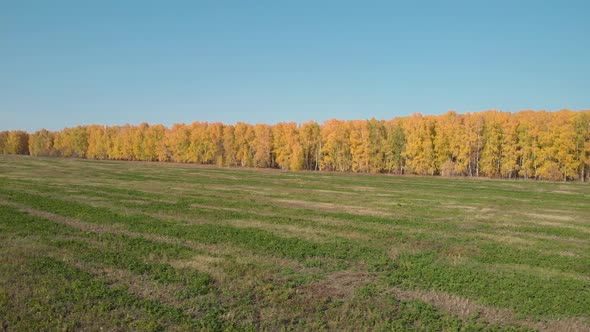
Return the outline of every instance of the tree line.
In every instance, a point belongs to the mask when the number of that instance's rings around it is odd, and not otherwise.
[[[78,158],[193,163],[238,167],[279,168],[285,170],[307,170],[349,172],[511,178],[588,181],[590,169],[590,111],[523,111],[514,113],[493,111],[461,114],[452,111],[439,116],[418,114],[389,120],[329,120],[321,124],[311,121],[299,125],[295,122],[253,125],[242,122],[231,125],[219,123],[195,122],[189,125],[176,123],[170,128],[160,125],[147,124],[116,126],[89,125],[63,129],[55,132],[43,129],[31,134],[20,130],[0,132],[0,153]]]

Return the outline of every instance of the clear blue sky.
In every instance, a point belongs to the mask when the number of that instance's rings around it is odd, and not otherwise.
[[[452,109],[462,113],[495,108],[508,111],[527,109],[590,109],[590,1],[314,1],[130,1],[54,1],[0,0],[0,129],[56,129],[81,124],[164,123],[207,121],[266,123],[313,120],[378,118],[388,119],[413,113],[440,114]]]

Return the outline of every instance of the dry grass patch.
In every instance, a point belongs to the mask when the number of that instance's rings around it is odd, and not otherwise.
[[[471,258],[477,256],[480,252],[479,248],[471,245],[466,246],[458,246],[452,247],[442,250],[439,254],[439,256],[453,265],[457,265],[465,262]]]
[[[9,263],[17,265],[24,263],[29,257],[36,257],[55,249],[52,247],[38,242],[38,237],[34,236],[28,236],[26,237],[3,238],[0,247],[0,252],[2,255],[2,261],[5,263]]]
[[[590,234],[590,228],[579,226],[574,225],[555,222],[543,221],[538,221],[534,222],[526,222],[529,224],[544,226],[562,228],[573,230],[581,232]]]
[[[490,240],[506,244],[513,245],[520,245],[531,246],[535,245],[536,242],[525,239],[521,237],[505,234],[506,235],[497,235],[497,234],[477,232],[472,235],[479,237]]]
[[[453,203],[443,203],[442,206],[446,208],[453,209],[457,209],[470,211],[474,211],[480,209],[480,208],[474,206],[470,206]]]
[[[176,268],[181,268],[179,269],[187,268],[192,269],[209,274],[217,281],[222,281],[226,276],[223,271],[219,266],[224,260],[223,258],[206,255],[194,255],[191,259],[187,260],[179,260],[170,262],[170,265]]]
[[[344,212],[344,213],[360,215],[366,215],[378,217],[396,217],[393,213],[378,209],[364,206],[349,205],[323,202],[314,202],[301,200],[285,199],[272,199],[272,202],[278,203],[281,206],[289,208],[304,209],[324,211],[340,213]]]
[[[397,288],[393,288],[388,291],[396,298],[403,301],[419,301],[427,303],[436,307],[442,310],[458,316],[464,319],[475,317],[484,321],[502,326],[503,325],[516,325],[541,331],[564,331],[581,332],[590,330],[590,325],[581,319],[572,318],[566,319],[541,321],[530,319],[518,319],[514,313],[508,309],[502,309],[490,306],[479,304],[469,299],[443,292],[419,290],[405,290]]]
[[[398,258],[400,254],[417,254],[425,252],[435,251],[439,253],[444,257],[459,256],[463,251],[460,247],[448,249],[443,250],[443,246],[442,242],[424,241],[418,240],[420,241],[413,241],[402,243],[396,243],[391,247],[387,250],[387,254],[390,258],[394,260]],[[419,234],[422,232],[414,232],[414,234]],[[468,256],[466,252],[462,256]]]
[[[375,281],[378,278],[373,274],[363,271],[339,271],[327,275],[324,279],[313,283],[302,286],[299,290],[310,298],[313,299],[341,299],[352,296],[357,289]]]
[[[244,210],[243,209],[226,207],[216,206],[207,205],[203,204],[193,203],[191,205],[190,203],[190,208],[194,209],[198,209],[213,210],[220,211],[239,212],[243,212]]]
[[[239,219],[235,220],[228,220],[224,222],[232,226],[240,228],[254,228],[268,231],[278,236],[283,237],[299,238],[314,242],[326,242],[334,238],[334,236],[340,236],[340,234],[320,229],[288,224],[277,224],[262,222],[256,220]]]
[[[67,263],[81,270],[89,273],[98,278],[106,281],[112,286],[119,285],[123,285],[133,294],[141,298],[154,300],[175,307],[182,307],[182,301],[178,299],[177,295],[184,288],[180,285],[158,283],[153,281],[148,280],[143,276],[134,274],[126,270],[117,268],[92,265],[69,258]]]
[[[231,186],[212,186],[208,187],[209,190],[213,190],[217,191],[234,193],[241,192],[251,194],[254,196],[257,196],[266,195],[264,196],[281,194],[288,195],[288,193],[282,193],[277,190],[273,188],[266,188],[254,187],[238,185]]]
[[[539,234],[519,232],[509,232],[519,236],[550,241],[556,241],[569,244],[590,244],[590,238],[588,239],[575,238],[563,236],[548,235],[544,234]]]
[[[549,280],[562,279],[564,278],[569,279],[573,279],[585,281],[590,281],[590,276],[572,272],[565,272],[558,270],[548,268],[538,267],[522,264],[494,264],[488,267],[492,270],[497,270],[511,272],[519,272],[525,274],[529,274],[539,276],[543,276]]]
[[[549,255],[557,255],[567,257],[579,257],[579,255],[575,253],[567,251],[559,250],[543,250],[545,251],[541,251],[541,253]]]
[[[557,215],[541,213],[525,213],[525,215],[531,217],[535,218],[539,218],[548,220],[561,221],[572,221],[575,219],[571,217],[563,215]]]
[[[24,205],[12,202],[0,201],[0,205],[9,206],[15,208],[21,212],[50,221],[74,228],[82,231],[103,234],[103,233],[123,235],[133,238],[143,238],[154,241],[172,244],[180,244],[196,250],[200,250],[204,248],[204,246],[194,242],[166,236],[143,233],[139,233],[126,230],[121,226],[116,224],[96,224],[84,222],[78,219],[63,216],[44,211],[34,209]]]

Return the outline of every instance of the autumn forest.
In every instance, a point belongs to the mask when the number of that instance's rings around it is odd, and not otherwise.
[[[588,181],[590,169],[590,111],[523,111],[514,113],[494,111],[461,114],[451,111],[443,115],[425,116],[420,114],[389,120],[361,120],[347,121],[332,119],[321,124],[311,121],[299,125],[295,122],[253,125],[241,122],[231,125],[219,123],[195,122],[189,125],[175,124],[170,128],[160,125],[145,124],[118,126],[87,125],[68,128],[55,132],[43,129],[34,133],[19,131],[0,131],[0,153],[95,159],[150,161],[166,161],[236,167],[279,168],[285,170],[309,170],[347,172],[378,173],[535,179],[540,180]]]

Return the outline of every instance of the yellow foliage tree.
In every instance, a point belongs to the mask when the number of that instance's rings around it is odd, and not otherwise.
[[[55,156],[54,144],[55,134],[51,132],[44,129],[42,129],[30,135],[28,141],[29,147],[29,151],[30,155],[35,156]],[[2,149],[0,144],[0,151]]]
[[[30,154],[34,156],[57,156],[99,159],[186,162],[245,167],[276,167],[287,170],[313,170],[432,175],[456,176],[460,175],[571,181],[588,181],[590,169],[590,111],[523,111],[514,114],[492,110],[487,112],[461,114],[451,111],[439,116],[423,116],[419,114],[383,122],[375,119],[350,121],[332,119],[320,125],[312,120],[299,126],[295,123],[262,124],[252,125],[241,122],[229,126],[218,123],[195,122],[190,125],[176,124],[169,129],[162,125],[151,125],[144,123],[137,125],[111,126],[93,125],[72,127],[54,133],[43,129],[31,134],[17,130],[0,132],[0,154]]]

